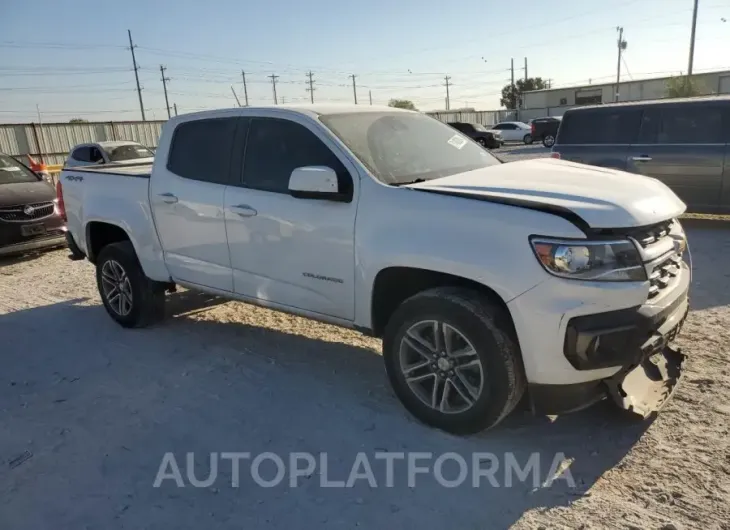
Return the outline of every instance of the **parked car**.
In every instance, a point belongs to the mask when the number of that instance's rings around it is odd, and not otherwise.
[[[542,142],[544,146],[549,148],[553,146],[561,123],[562,117],[543,117],[541,118],[536,118],[530,121],[532,140],[537,140]]]
[[[151,163],[154,158],[154,154],[151,150],[136,142],[126,141],[104,141],[100,142],[76,145],[71,151],[65,163],[64,167],[79,167],[92,165],[109,164],[126,164]]]
[[[730,96],[719,97],[649,101],[597,106],[574,109],[565,113],[552,156],[593,165],[618,169],[656,178],[672,189],[688,206],[690,211],[709,213],[730,213]]]
[[[450,122],[447,124],[466,135],[470,138],[474,140],[485,148],[494,149],[501,147],[504,142],[500,134],[495,131],[489,131],[483,126],[479,124],[456,122]]]
[[[522,122],[502,122],[491,126],[485,126],[490,131],[495,131],[499,133],[505,142],[521,142],[525,144],[530,144],[533,142],[533,138],[530,126]]]
[[[486,150],[426,115],[383,106],[316,106],[224,109],[176,116],[164,124],[154,166],[65,168],[60,185],[74,247],[96,265],[96,282],[108,315],[123,327],[148,326],[164,317],[165,292],[178,285],[355,329],[383,339],[383,357],[390,382],[405,407],[423,422],[454,433],[474,432],[498,424],[527,392],[534,410],[543,413],[568,412],[609,396],[622,406],[645,416],[668,398],[679,377],[683,356],[665,345],[676,336],[688,310],[689,269],[681,257],[687,241],[677,217],[685,206],[667,187],[653,179],[546,158],[502,164]]]
[[[56,194],[51,184],[13,157],[0,153],[0,257],[41,249],[62,246],[65,242],[65,224],[58,209]]]

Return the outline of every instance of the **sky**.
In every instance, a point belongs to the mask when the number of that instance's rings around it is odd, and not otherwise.
[[[687,70],[693,0],[523,0],[516,2],[485,0],[307,0],[176,0],[0,0],[0,123],[38,121],[37,105],[44,122],[65,122],[75,117],[90,120],[139,120],[141,115],[127,33],[131,29],[147,119],[165,119],[167,115],[159,65],[165,65],[170,106],[176,103],[180,113],[236,105],[231,86],[243,103],[244,95],[241,71],[245,71],[250,105],[273,104],[271,75],[278,76],[276,90],[279,103],[308,103],[310,96],[306,74],[312,72],[315,102],[354,102],[351,75],[355,75],[358,104],[386,104],[392,98],[411,99],[420,110],[445,109],[445,76],[449,75],[451,108],[466,107],[487,110],[499,109],[500,89],[510,82],[510,65],[513,58],[516,78],[523,77],[526,56],[529,76],[550,79],[553,87],[614,81],[617,63],[617,26],[622,26],[627,44],[621,80],[677,75]],[[699,0],[694,72],[730,69],[730,0]]]

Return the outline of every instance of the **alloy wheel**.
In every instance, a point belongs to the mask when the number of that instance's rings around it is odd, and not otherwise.
[[[450,414],[462,413],[472,408],[483,392],[485,379],[481,361],[474,347],[464,334],[454,327],[441,321],[429,320],[418,322],[409,327],[402,338],[399,351],[400,369],[405,380],[412,392],[426,405],[440,412]]]
[[[108,260],[103,264],[101,272],[102,286],[103,295],[111,309],[120,316],[127,316],[131,312],[133,301],[131,283],[127,274],[123,267],[116,260]]]

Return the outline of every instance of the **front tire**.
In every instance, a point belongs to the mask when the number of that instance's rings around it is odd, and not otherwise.
[[[543,136],[542,144],[543,142],[544,147],[550,148],[554,145],[555,141],[555,139],[554,135],[550,134]]]
[[[455,434],[471,434],[493,427],[512,411],[524,393],[525,379],[520,353],[509,319],[504,310],[476,292],[460,288],[445,287],[428,290],[409,298],[397,309],[386,327],[383,343],[383,354],[389,380],[396,394],[408,411],[424,423]]]
[[[486,139],[482,138],[477,138],[477,143],[479,143],[484,149],[488,148],[488,145]]]
[[[165,290],[163,286],[147,278],[142,270],[131,242],[124,241],[107,245],[100,252],[96,262],[96,276],[99,293],[106,311],[117,323],[126,328],[145,327],[164,319]]]

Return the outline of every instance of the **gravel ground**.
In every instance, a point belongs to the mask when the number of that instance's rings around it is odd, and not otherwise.
[[[91,264],[67,261],[64,250],[0,264],[0,529],[167,528],[459,528],[675,528],[730,529],[730,370],[727,357],[730,338],[730,224],[693,220],[687,224],[694,261],[692,310],[678,344],[689,357],[683,383],[655,421],[646,423],[624,416],[607,404],[557,418],[535,417],[520,409],[491,432],[461,439],[421,425],[411,419],[391,394],[383,371],[378,342],[356,333],[250,306],[183,291],[169,296],[167,322],[146,330],[123,330],[111,321],[99,303]],[[395,462],[393,487],[385,487],[384,467],[370,457],[378,488],[358,479],[352,488],[322,488],[321,479],[346,480],[359,451],[370,455],[384,451],[456,452],[470,462],[474,453],[489,452],[501,458],[509,451],[523,467],[533,453],[540,455],[540,481],[507,485],[500,472],[496,475],[500,488],[485,480],[478,489],[468,481],[455,488],[444,488],[430,475],[419,476],[414,488],[408,486],[404,467]],[[273,452],[284,457],[291,451],[328,454],[328,470],[318,469],[292,489],[287,481],[272,488],[259,488],[243,464],[239,487],[232,487],[231,464],[220,463],[217,481],[207,488],[192,488],[186,475],[185,454],[192,451],[198,480],[208,475],[208,453],[224,451]],[[183,473],[185,488],[168,479],[158,489],[152,486],[165,453],[172,451]],[[575,488],[562,479],[547,486],[548,468],[557,453],[564,453],[563,468],[575,481]],[[263,465],[260,474],[270,480],[277,468]],[[454,479],[459,469],[446,467],[443,473]]]

